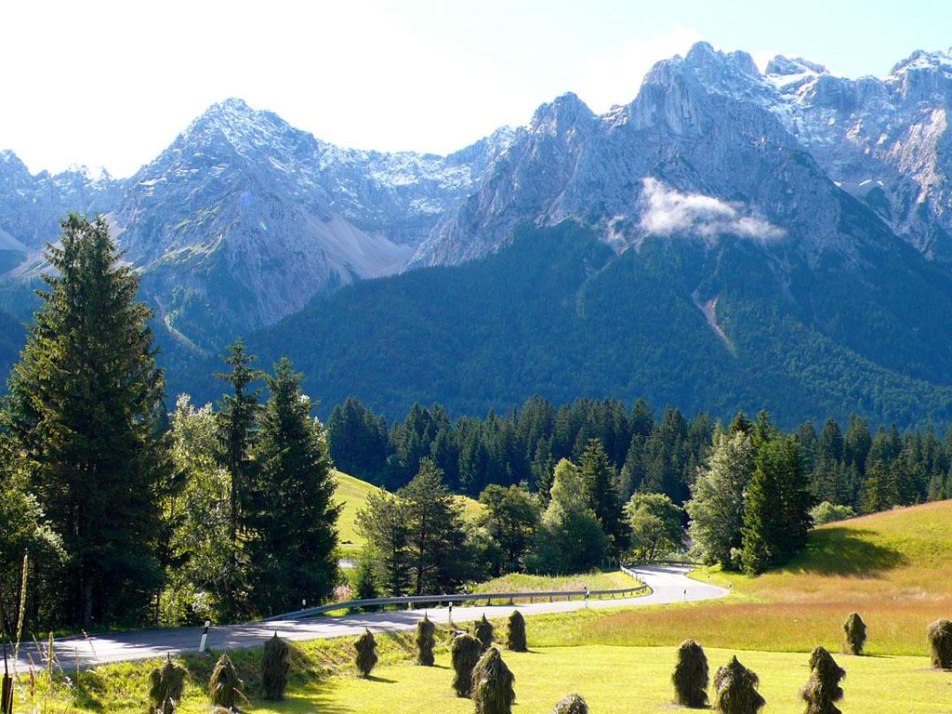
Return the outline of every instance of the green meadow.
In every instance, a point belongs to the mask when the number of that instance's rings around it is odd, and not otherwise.
[[[697,578],[731,584],[733,595],[723,601],[628,609],[588,610],[527,618],[530,654],[502,653],[516,676],[517,713],[549,712],[560,697],[574,691],[583,694],[594,712],[645,713],[674,711],[670,681],[677,644],[690,637],[704,645],[712,672],[735,655],[759,675],[768,714],[804,711],[798,692],[808,679],[808,653],[817,645],[827,646],[847,673],[842,711],[866,714],[948,714],[952,709],[952,673],[930,669],[925,630],[931,620],[952,616],[952,528],[952,502],[946,501],[830,524],[812,532],[807,551],[784,568],[756,578],[704,569],[695,572]],[[442,628],[436,668],[413,666],[412,632],[380,634],[381,661],[370,680],[355,676],[350,640],[295,643],[293,675],[286,702],[268,704],[257,698],[259,649],[232,653],[246,684],[249,700],[243,709],[250,712],[473,712],[472,702],[454,697],[446,645],[448,630]],[[21,679],[17,711],[95,712],[141,712],[145,706],[148,674],[155,662],[112,665],[72,676],[68,684],[60,678],[51,691],[38,676],[31,698]],[[183,657],[192,677],[180,712],[207,712],[203,688],[213,663],[209,658]],[[855,609],[868,624],[867,656],[841,655],[842,621]],[[542,585],[541,581],[517,578],[493,583],[493,587]],[[566,587],[579,580],[595,587],[594,575],[566,579]],[[497,636],[504,637],[505,622],[498,621]]]

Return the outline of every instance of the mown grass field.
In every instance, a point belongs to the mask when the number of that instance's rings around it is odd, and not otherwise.
[[[843,622],[851,611],[858,611],[868,625],[867,652],[876,655],[916,655],[926,653],[925,629],[929,623],[941,617],[952,618],[952,501],[943,501],[830,524],[812,531],[807,550],[786,567],[756,578],[702,569],[694,577],[731,586],[735,594],[724,601],[655,608],[612,614],[580,624],[570,635],[575,643],[650,645],[675,645],[688,636],[711,646],[793,652],[808,652],[818,645],[839,649]]]
[[[952,617],[952,502],[942,502],[831,524],[813,532],[807,552],[782,570],[751,579],[736,574],[702,570],[695,577],[732,584],[734,595],[724,601],[623,610],[588,610],[527,618],[530,654],[503,653],[516,675],[517,713],[548,712],[562,695],[577,690],[589,700],[593,712],[666,712],[677,709],[671,702],[670,680],[676,645],[689,636],[704,645],[713,671],[734,655],[760,675],[767,714],[804,711],[798,692],[808,678],[807,655],[817,645],[827,646],[847,672],[843,711],[867,714],[949,714],[952,710],[952,673],[931,670],[927,656],[926,625],[941,616]],[[252,696],[246,712],[472,712],[472,702],[454,697],[445,644],[438,650],[438,667],[431,669],[412,666],[412,633],[394,633],[379,636],[384,657],[370,681],[354,676],[350,641],[324,641],[296,644],[295,670],[287,702],[273,705],[256,700],[258,650],[234,653]],[[49,712],[142,712],[150,663],[107,666],[73,678],[71,691],[61,685]],[[851,610],[859,611],[868,624],[867,657],[839,655],[842,622]],[[186,660],[193,676],[181,712],[207,712],[203,689],[213,662],[189,656]],[[42,685],[30,703],[16,711],[41,711]],[[497,633],[502,637],[505,623],[497,621]]]

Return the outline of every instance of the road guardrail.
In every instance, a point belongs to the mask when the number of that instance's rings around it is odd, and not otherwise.
[[[561,598],[570,600],[574,597],[582,598],[601,597],[623,597],[650,592],[650,587],[646,585],[629,588],[601,590],[577,590],[489,593],[465,593],[433,595],[406,596],[353,600],[328,604],[273,616],[260,620],[264,622],[304,619],[339,610],[350,610],[363,608],[400,605],[409,608],[416,606],[430,604],[436,605],[486,601],[487,606],[493,601],[505,601],[511,605],[517,600],[530,601]],[[632,571],[622,567],[623,572],[631,576],[636,577]]]

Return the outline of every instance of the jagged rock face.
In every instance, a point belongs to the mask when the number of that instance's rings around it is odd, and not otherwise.
[[[0,273],[25,270],[35,261],[36,253],[59,235],[59,222],[68,212],[91,213],[108,209],[117,198],[119,184],[107,174],[95,175],[83,167],[54,175],[44,172],[33,176],[16,155],[9,151],[0,151],[0,255]]]
[[[606,240],[620,249],[637,244],[652,232],[692,234],[712,239],[723,232],[753,239],[762,244],[784,242],[815,264],[823,253],[834,251],[851,261],[858,257],[857,232],[847,227],[841,217],[853,208],[785,125],[774,106],[780,96],[745,53],[721,54],[701,42],[686,56],[658,63],[646,78],[635,101],[597,117],[571,94],[541,108],[491,168],[478,193],[442,222],[416,252],[414,264],[458,263],[495,251],[509,240],[514,226],[525,221],[550,226],[570,216],[603,229]],[[664,222],[664,210],[679,220]],[[713,222],[703,218],[708,214],[721,217]],[[683,220],[695,208],[695,219]],[[882,241],[876,234],[863,240]]]
[[[240,100],[228,100],[207,110],[168,149],[129,179],[117,181],[74,172],[53,177],[43,174],[33,177],[12,153],[0,154],[0,274],[16,263],[21,273],[43,269],[36,251],[58,234],[57,221],[69,210],[106,213],[126,257],[143,273],[143,290],[171,332],[183,343],[200,350],[217,348],[223,340],[271,323],[301,308],[314,294],[357,280],[402,272],[414,249],[444,213],[469,195],[489,164],[507,147],[513,133],[506,128],[450,156],[372,152],[338,148],[290,126],[273,113],[253,110]]]
[[[932,259],[952,260],[952,150],[948,115],[952,98],[952,54],[945,52],[928,53],[918,52],[895,66],[885,81],[869,77],[854,80],[832,77],[823,67],[798,60],[777,58],[768,66],[766,78],[778,89],[777,113],[783,116],[789,129],[838,184],[873,208],[900,235]]]

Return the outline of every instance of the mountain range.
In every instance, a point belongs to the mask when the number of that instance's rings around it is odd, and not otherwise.
[[[82,171],[32,175],[11,151],[0,153],[0,308],[22,320],[34,306],[28,288],[44,268],[41,249],[66,211],[103,212],[128,260],[142,271],[142,293],[153,306],[172,386],[209,397],[216,391],[207,379],[225,342],[243,334],[265,361],[287,353],[306,374],[309,391],[329,406],[351,394],[394,417],[414,400],[439,401],[463,413],[510,408],[533,393],[564,401],[580,395],[636,397],[729,416],[730,410],[768,408],[783,422],[859,412],[896,423],[952,422],[952,161],[948,115],[952,98],[952,52],[914,53],[882,79],[835,77],[822,66],[800,58],[775,57],[762,74],[746,52],[722,53],[700,42],[685,55],[655,64],[634,100],[598,116],[572,93],[540,107],[525,127],[505,128],[449,156],[343,150],[234,99],[210,107],[160,155],[127,180]],[[0,368],[12,361],[0,342]]]

